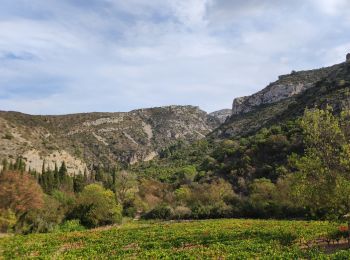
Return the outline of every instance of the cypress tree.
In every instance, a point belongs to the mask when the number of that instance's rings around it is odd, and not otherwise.
[[[40,173],[44,174],[45,172],[45,160],[43,160],[42,168],[42,172]]]

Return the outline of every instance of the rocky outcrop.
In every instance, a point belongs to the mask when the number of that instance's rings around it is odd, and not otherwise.
[[[274,124],[279,124],[296,118],[302,116],[306,108],[311,108],[315,107],[324,108],[331,105],[336,113],[350,108],[350,98],[349,94],[350,84],[350,62],[345,62],[331,67],[310,71],[294,72],[289,75],[281,76],[278,81],[272,83],[266,88],[252,96],[236,99],[234,105],[235,110],[232,116],[210,134],[209,137],[214,139],[219,138],[236,138],[253,134],[263,127],[269,127]]]
[[[209,114],[210,115],[216,118],[222,123],[224,123],[228,117],[230,117],[232,113],[232,110],[230,109],[224,109],[216,111],[215,111]]]
[[[38,150],[33,149],[25,152],[21,155],[26,165],[26,169],[29,170],[29,169],[34,170],[38,172],[42,172],[42,166],[44,165],[46,169],[54,170],[55,166],[60,167],[63,161],[65,162],[67,169],[68,174],[72,176],[75,174],[83,174],[84,172],[88,173],[89,171],[86,164],[81,160],[71,155],[64,150],[60,151],[55,151],[45,156],[41,155]]]
[[[314,70],[295,72],[293,71],[291,74],[279,76],[279,79],[275,82],[270,84],[262,90],[250,96],[241,97],[234,99],[232,107],[232,114],[236,115],[249,112],[253,110],[257,107],[261,105],[274,103],[282,100],[296,95],[314,86],[316,82],[326,77],[333,71],[337,69],[339,65]]]

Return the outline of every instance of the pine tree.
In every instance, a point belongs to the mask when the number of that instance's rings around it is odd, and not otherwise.
[[[68,192],[73,191],[73,178],[71,178],[68,174],[67,168],[65,162],[63,161],[60,168],[58,172],[60,184],[59,186],[60,188],[61,189]]]
[[[73,184],[74,192],[78,193],[82,191],[86,185],[86,183],[83,175],[81,174],[79,174],[75,176],[73,180]]]
[[[43,160],[42,169],[41,174],[44,174],[45,172],[45,160]]]
[[[67,170],[65,162],[63,161],[60,168],[58,173],[59,177],[59,179],[62,183],[64,181],[67,174]]]
[[[54,173],[55,185],[57,189],[60,185],[60,177],[58,167],[56,162],[55,161]]]

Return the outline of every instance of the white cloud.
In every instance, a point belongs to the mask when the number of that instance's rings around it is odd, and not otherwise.
[[[338,22],[344,17],[339,8],[344,6],[344,1],[310,1],[240,0],[156,0],[152,1],[134,0],[125,1],[113,0],[92,0],[88,1],[52,0],[15,1],[5,0],[0,16],[0,109],[19,110],[25,112],[42,114],[93,111],[125,111],[137,108],[173,104],[187,104],[198,105],[209,111],[229,107],[234,97],[250,94],[261,89],[280,74],[289,72],[293,69],[313,68],[342,61],[350,42],[347,32],[349,28],[348,24]],[[32,54],[33,59],[5,59],[24,53]]]
[[[350,2],[347,0],[313,0],[315,6],[317,7],[323,12],[330,15],[339,15],[339,13],[344,13],[348,14],[348,13],[350,6]]]

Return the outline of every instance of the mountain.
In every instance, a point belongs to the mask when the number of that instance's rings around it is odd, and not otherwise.
[[[130,112],[112,113],[89,113],[54,116],[43,116],[29,115],[16,112],[0,112],[0,159],[8,159],[13,160],[18,156],[23,156],[27,166],[40,172],[44,161],[46,166],[52,169],[56,162],[59,166],[63,160],[67,163],[68,171],[72,174],[91,169],[92,165],[112,165],[117,162],[131,164],[140,161],[148,161],[155,157],[160,150],[180,140],[191,142],[203,138],[220,125],[220,120],[193,106],[168,106],[162,107],[134,110]]]
[[[350,101],[348,95],[350,79],[350,61],[349,61],[329,67],[314,70],[302,71],[280,76],[279,79],[253,95],[234,99],[232,109],[232,116],[228,119],[218,128],[209,135],[214,138],[225,138],[245,136],[255,132],[261,128],[276,123],[300,116],[306,108],[318,106],[323,107],[327,105],[331,105],[337,110],[347,107]]]
[[[221,110],[215,111],[209,114],[210,115],[214,117],[215,117],[220,120],[221,123],[224,123],[228,117],[230,117],[232,114],[232,109],[223,109]]]

